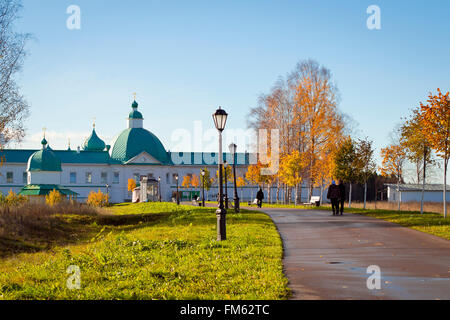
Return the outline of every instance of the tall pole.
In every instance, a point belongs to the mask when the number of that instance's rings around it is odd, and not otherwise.
[[[204,186],[204,181],[205,173],[203,170],[201,174],[202,176],[202,206],[205,207],[205,201]]]
[[[236,165],[235,167],[236,159],[236,153],[234,153],[233,156],[233,167],[234,185],[234,203],[235,211],[237,214],[240,210],[240,206],[239,199],[237,191],[237,187],[236,170]]]
[[[225,209],[229,209],[228,201],[227,186],[227,168],[225,165],[224,169],[224,173],[225,189]]]
[[[176,197],[177,205],[181,204],[180,203],[179,195],[179,191],[178,191],[179,189],[178,180],[179,180],[177,175],[176,180],[177,186]]]
[[[217,241],[221,241],[226,240],[226,211],[224,207],[223,190],[223,171],[222,138],[222,133],[219,129],[219,149],[218,160],[219,182],[219,203],[217,211],[216,209],[217,223]]]
[[[158,188],[159,202],[160,202],[162,201],[161,196],[161,177],[159,177],[158,180]]]

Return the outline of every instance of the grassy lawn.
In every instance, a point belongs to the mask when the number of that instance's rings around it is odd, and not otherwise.
[[[32,253],[13,254],[0,260],[0,299],[286,299],[289,295],[286,279],[282,271],[282,243],[275,226],[266,214],[247,211],[227,215],[227,241],[216,242],[216,220],[214,209],[189,206],[179,206],[169,203],[147,203],[142,204],[122,204],[111,207],[110,213],[100,217],[83,217],[83,223],[75,222],[75,226],[87,229],[77,241],[63,246],[57,245]],[[81,271],[81,290],[70,290],[65,287],[69,275],[65,272],[70,265],[77,265]],[[65,221],[69,220],[78,221],[78,216],[64,216]]]
[[[410,211],[375,210],[371,209],[367,210],[354,208],[350,209],[346,208],[346,212],[363,215],[385,220],[391,222],[410,228],[444,238],[445,239],[450,240],[450,218],[444,219],[443,215],[436,213],[427,213],[421,214],[420,212]]]

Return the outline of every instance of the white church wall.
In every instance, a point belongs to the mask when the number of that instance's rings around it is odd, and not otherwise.
[[[26,168],[26,164],[14,163],[4,163],[2,167],[0,167],[0,192],[6,196],[11,190],[16,193],[20,191],[27,183],[24,180],[24,172],[27,180]],[[12,173],[12,179],[8,179],[8,173]]]

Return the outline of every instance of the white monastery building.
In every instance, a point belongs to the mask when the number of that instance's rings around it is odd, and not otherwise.
[[[156,135],[144,128],[143,116],[138,110],[138,103],[134,101],[127,120],[127,128],[121,132],[111,146],[106,144],[97,134],[94,126],[92,133],[85,142],[82,148],[62,150],[52,150],[49,143],[44,137],[41,148],[37,150],[27,150],[9,149],[0,151],[3,163],[0,169],[0,191],[6,195],[10,190],[28,196],[43,196],[56,189],[66,196],[75,198],[79,201],[85,201],[91,191],[101,191],[109,194],[111,202],[116,203],[131,201],[132,195],[127,189],[128,179],[135,179],[138,184],[142,181],[146,181],[151,188],[153,199],[160,194],[162,201],[171,201],[175,195],[177,183],[176,178],[178,174],[180,191],[183,177],[196,174],[201,180],[200,171],[205,168],[209,170],[211,177],[216,176],[218,157],[217,153],[168,152]],[[237,177],[244,176],[251,159],[250,153],[237,153],[235,157]],[[244,198],[250,198],[250,192],[254,194],[256,186],[244,189]],[[230,164],[234,163],[231,153],[224,153],[223,158]],[[217,192],[217,186],[209,192],[211,199]],[[233,190],[229,182],[228,196],[231,200]],[[188,200],[188,192],[192,196],[193,188],[182,196]],[[195,188],[196,195],[200,188]]]

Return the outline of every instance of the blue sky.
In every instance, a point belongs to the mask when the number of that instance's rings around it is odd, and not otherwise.
[[[193,129],[193,121],[202,121],[205,129],[213,126],[211,114],[219,104],[230,113],[228,128],[245,128],[248,109],[255,105],[259,94],[268,92],[277,78],[291,71],[299,60],[313,58],[331,70],[341,93],[340,108],[356,120],[363,135],[372,138],[378,149],[388,144],[388,134],[397,122],[438,87],[450,90],[450,34],[450,1],[386,1],[374,0],[306,1],[260,0],[220,1],[163,1],[49,0],[43,1],[23,0],[24,9],[18,26],[20,30],[32,33],[35,38],[28,46],[29,55],[18,80],[31,106],[31,115],[26,124],[28,136],[21,147],[37,148],[42,126],[48,127],[50,144],[55,148],[64,148],[70,135],[73,146],[80,145],[89,133],[92,121],[95,116],[98,134],[108,142],[125,127],[125,119],[129,111],[133,92],[137,92],[137,99],[145,119],[145,127],[156,134],[168,149],[173,147],[171,136],[174,128]],[[66,29],[67,7],[73,4],[81,7],[81,30]],[[381,8],[381,30],[367,30],[367,7],[374,4]]]

